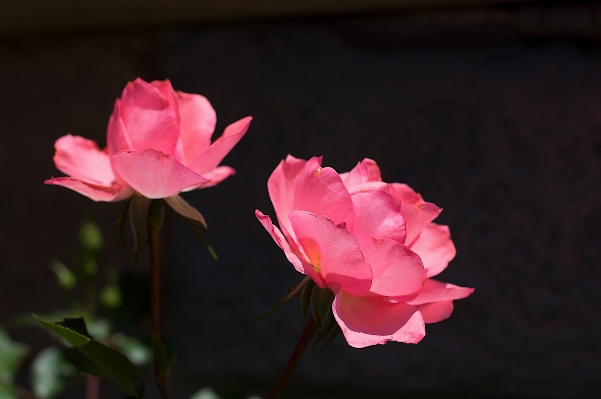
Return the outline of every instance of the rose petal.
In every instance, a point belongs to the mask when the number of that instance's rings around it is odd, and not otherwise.
[[[419,236],[409,248],[420,256],[426,270],[428,278],[435,276],[441,272],[447,267],[449,262],[455,257],[456,251],[455,247],[451,238],[448,226],[439,225],[434,223],[431,223],[424,228]]]
[[[215,111],[208,100],[203,96],[196,94],[190,94],[176,91],[179,106],[180,128],[180,133],[176,151],[177,157],[184,165],[191,163],[210,147],[211,143],[211,137],[214,133],[216,121],[216,115]]]
[[[370,182],[382,182],[380,170],[376,162],[368,158],[366,158],[357,164],[350,172],[341,174],[340,175],[345,185],[349,191],[352,191],[355,186]]]
[[[292,249],[278,228],[274,226],[269,216],[265,215],[257,209],[254,213],[263,226],[272,237],[276,243],[284,252],[287,258],[297,271],[303,274],[305,274],[312,278],[314,282],[322,288],[325,288],[326,286],[323,280],[313,268],[310,264],[292,252]]]
[[[169,107],[173,109],[178,120],[179,125],[179,106],[177,97],[176,93],[173,88],[171,82],[167,79],[168,80],[161,81],[157,80],[150,82],[150,85],[158,89],[163,96],[169,103]]]
[[[384,182],[367,182],[365,183],[356,185],[349,189],[348,190],[351,195],[357,192],[366,191],[380,191],[389,192],[389,184]]]
[[[109,119],[107,130],[107,151],[109,156],[111,156],[122,150],[127,150],[133,148],[127,137],[126,130],[121,117],[121,102],[118,98],[115,102],[113,111]]]
[[[366,261],[361,251],[357,241],[346,228],[334,224],[332,220],[324,215],[316,215],[305,211],[293,210],[289,217],[299,245],[303,250],[312,265],[320,274],[327,284],[338,283],[343,290],[353,295],[364,295],[368,293],[373,275],[370,266]]]
[[[400,183],[391,183],[390,185],[392,189],[391,192],[400,199],[404,203],[411,205],[417,206],[422,204],[425,202],[420,194],[415,192],[413,189],[406,184]]]
[[[421,314],[415,306],[402,303],[390,303],[385,301],[380,297],[373,298],[355,297],[341,290],[336,296],[332,307],[334,315],[349,345],[358,348],[379,344],[384,344],[388,341],[394,341],[408,343],[418,343],[425,335],[424,321]]]
[[[307,163],[296,180],[294,201],[292,205],[292,209],[308,211],[317,215],[325,215],[335,222],[334,224],[346,223],[348,229],[352,231],[354,217],[352,200],[341,179],[334,169],[327,167],[321,168],[321,158],[313,157]]]
[[[115,177],[110,163],[110,159],[107,153],[100,150],[95,142],[78,136],[67,135],[58,139],[55,144],[55,151],[54,160],[56,167],[64,173],[75,179],[88,181],[103,186],[109,186],[115,182]]]
[[[426,324],[435,323],[447,319],[452,313],[454,305],[452,301],[439,301],[441,302],[436,302],[419,305],[418,308]]]
[[[389,193],[382,191],[362,191],[351,195],[355,215],[354,222],[351,232],[355,235],[366,235],[371,237],[392,239],[402,244],[405,242],[405,221],[401,211],[401,201]]]
[[[386,239],[377,239],[366,236],[355,236],[360,246],[360,248],[365,258],[370,265],[373,274],[373,278],[370,292],[385,296],[395,296],[411,294],[418,290],[423,286],[426,276],[421,260],[418,255],[411,251],[405,246],[394,240]]]
[[[107,137],[109,144],[109,156],[119,151],[129,149],[145,149],[150,148],[170,154],[174,154],[179,134],[179,128],[177,110],[170,107],[169,102],[157,87],[138,78],[134,82],[130,82],[123,91],[121,98],[115,103],[115,109],[110,122]],[[120,119],[122,124],[117,123]]]
[[[293,208],[296,181],[307,161],[288,155],[286,159],[279,164],[270,176],[267,183],[269,195],[271,200],[280,226],[285,236],[292,240],[293,231],[288,217]]]
[[[427,226],[441,213],[442,209],[431,203],[426,202],[419,205],[414,205],[402,204],[401,209],[401,213],[405,219],[406,227],[406,235],[405,244],[411,247],[424,228]]]
[[[226,127],[222,136],[215,141],[209,148],[190,163],[188,167],[200,175],[211,171],[216,168],[223,159],[240,140],[245,134],[249,128],[252,117],[249,116],[235,122]]]
[[[198,185],[182,190],[183,192],[190,191],[196,189],[202,189],[215,186],[230,176],[235,174],[235,170],[233,168],[226,166],[219,166],[212,171],[208,173],[201,175],[208,180]]]
[[[127,198],[133,194],[133,190],[129,187],[120,185],[116,183],[109,186],[98,185],[90,182],[83,181],[78,179],[67,177],[63,177],[61,178],[53,178],[49,179],[44,182],[46,184],[56,185],[65,187],[77,192],[95,201],[110,202],[116,202]]]
[[[457,286],[449,283],[446,283],[431,279],[427,279],[421,289],[414,293],[406,296],[393,298],[394,301],[405,302],[416,306],[428,303],[461,299],[466,297],[472,294],[475,289],[471,288]]]
[[[170,197],[179,193],[184,189],[201,184],[207,180],[186,167],[180,163],[172,156],[153,149],[148,149],[144,150],[139,150],[121,151],[113,156],[113,166],[122,179],[139,193],[148,198],[163,198]]]

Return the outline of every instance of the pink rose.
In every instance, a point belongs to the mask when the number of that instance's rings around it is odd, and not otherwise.
[[[331,289],[336,294],[332,307],[333,313],[349,345],[358,348],[386,342],[390,340],[408,343],[418,343],[425,335],[425,323],[434,323],[450,317],[453,307],[453,300],[468,297],[474,290],[434,280],[430,278],[440,273],[455,256],[455,249],[448,228],[431,222],[442,212],[436,205],[423,201],[422,197],[405,184],[382,182],[379,168],[373,160],[365,159],[348,173],[338,174],[333,168],[321,167],[321,158],[315,157],[307,161],[288,156],[274,171],[268,181],[268,188],[280,228],[273,225],[270,218],[257,210],[255,214],[298,272],[309,275],[319,287]]]
[[[236,172],[231,167],[218,165],[246,132],[252,118],[246,117],[228,126],[220,138],[211,143],[216,121],[215,112],[207,99],[200,95],[174,91],[169,80],[148,83],[139,78],[125,86],[121,98],[117,99],[107,127],[107,149],[100,150],[95,142],[78,136],[66,135],[56,140],[54,161],[57,168],[69,176],[49,179],[45,183],[67,187],[95,201],[119,201],[129,197],[135,192],[152,199],[171,197],[181,192],[215,185]]]

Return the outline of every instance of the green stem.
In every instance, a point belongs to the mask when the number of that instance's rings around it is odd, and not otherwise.
[[[316,324],[312,316],[310,317],[306,326],[294,349],[288,362],[273,389],[267,399],[275,399],[278,397],[287,381],[294,370],[312,337],[316,329]]]
[[[151,310],[151,328],[156,337],[160,339],[161,326],[160,315],[161,293],[160,280],[161,276],[160,269],[160,243],[159,236],[163,218],[163,200],[153,200],[149,208],[148,215],[148,234],[150,254],[150,292],[151,296],[150,300]],[[155,354],[154,364],[155,372],[155,379],[161,395],[162,399],[168,399],[166,386],[167,380],[167,375],[162,371]]]

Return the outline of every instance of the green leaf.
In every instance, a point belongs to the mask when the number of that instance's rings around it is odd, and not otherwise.
[[[135,387],[135,370],[133,365],[125,355],[71,329],[55,323],[44,320],[34,315],[37,320],[41,322],[44,326],[64,339],[77,349],[97,366],[100,370],[124,389],[129,396],[136,396]]]
[[[257,316],[250,321],[252,322],[259,320],[265,316],[273,311],[296,295],[302,288],[312,281],[310,277],[306,276],[304,279],[295,286],[289,289],[287,293],[275,304],[270,308],[258,316]]]
[[[324,330],[323,329],[324,323],[328,317],[332,312],[331,307],[334,299],[334,295],[332,291],[328,288],[322,289],[316,285],[313,289],[311,295],[310,305],[313,317],[320,331]]]
[[[92,337],[88,331],[83,317],[76,318],[65,318],[61,323],[54,323],[74,331],[86,337],[91,339]]]
[[[57,276],[57,282],[60,288],[66,291],[71,291],[75,287],[76,283],[76,277],[67,266],[57,259],[52,259],[50,262],[50,267]]]
[[[37,319],[41,323],[49,330],[58,335],[65,340],[70,344],[75,347],[81,347],[91,341],[91,338],[88,337],[66,327],[55,323],[44,320],[33,314],[33,317]]]
[[[79,372],[93,375],[97,376],[101,378],[110,378],[102,369],[102,368],[95,363],[89,358],[85,355],[77,348],[63,348],[63,354],[64,358],[70,362]]]
[[[165,202],[176,212],[185,218],[201,224],[206,230],[207,228],[206,221],[200,212],[183,199],[180,195],[176,195],[171,197],[165,198]]]
[[[136,373],[133,365],[126,356],[119,352],[95,341],[91,341],[83,346],[78,348],[81,352],[91,360],[109,377],[125,390],[128,395],[132,396],[136,395],[135,387]]]
[[[147,221],[150,205],[152,201],[151,199],[138,195],[134,195],[131,200],[129,212],[131,228],[134,240],[134,256],[136,263],[148,239],[148,228]]]
[[[33,391],[36,397],[43,399],[49,399],[53,398],[65,388],[71,379],[78,375],[77,369],[66,359],[61,350],[55,346],[50,346],[39,352],[33,360],[31,367],[31,382]]]
[[[0,386],[4,385],[8,386],[12,384],[15,375],[22,361],[27,354],[28,350],[27,345],[13,340],[4,330],[0,329]]]
[[[0,381],[0,399],[13,399],[17,398],[17,391],[15,386],[3,383],[4,382]]]

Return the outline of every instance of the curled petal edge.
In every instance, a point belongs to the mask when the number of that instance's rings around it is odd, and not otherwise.
[[[284,252],[288,260],[298,272],[308,276],[321,288],[325,288],[326,284],[323,280],[307,261],[304,260],[293,252],[289,244],[281,232],[272,222],[269,216],[264,214],[260,211],[256,209],[255,213],[256,217],[271,236],[276,243]]]
[[[419,342],[425,337],[425,327],[423,318],[417,307],[403,303],[387,303],[381,297],[377,298],[353,297],[340,290],[336,295],[332,305],[333,313],[349,345],[356,348],[360,348],[380,344],[384,344],[388,341],[394,341],[414,344]]]
[[[92,183],[69,177],[61,177],[57,178],[52,178],[45,181],[44,184],[55,185],[61,186],[72,190],[97,202],[118,202],[131,196],[134,193],[130,186],[124,186],[114,183],[109,186],[105,186]]]

